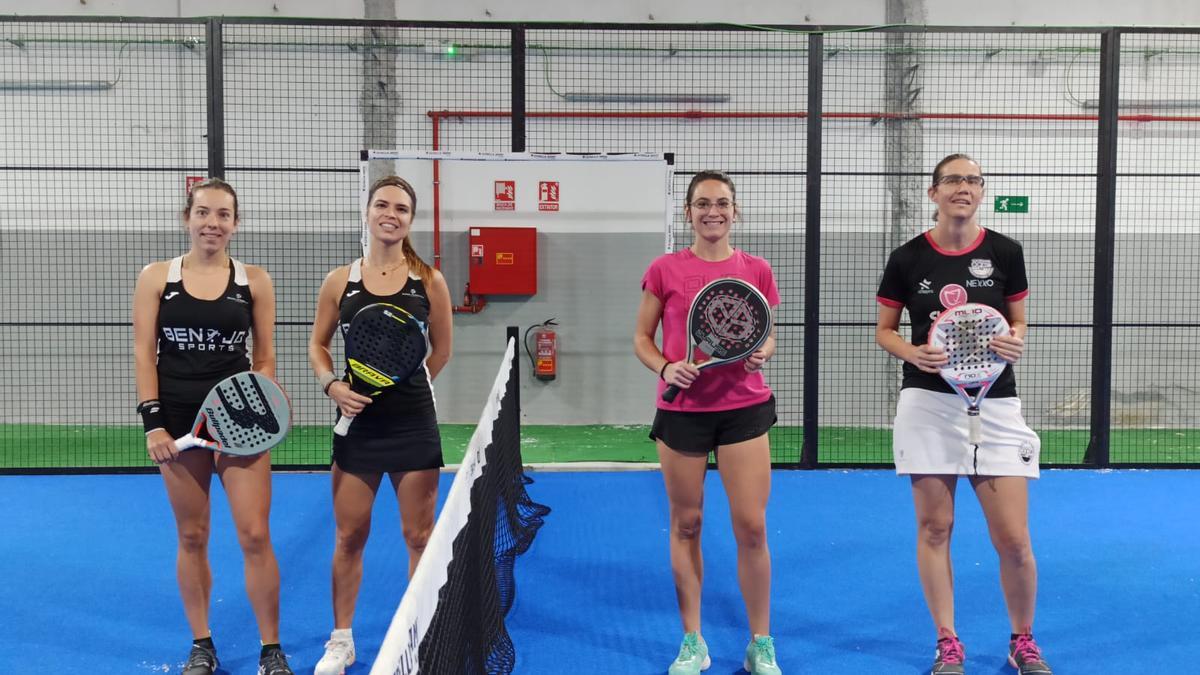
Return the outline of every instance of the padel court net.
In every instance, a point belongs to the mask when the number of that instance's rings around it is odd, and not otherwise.
[[[511,339],[464,459],[458,470],[425,551],[396,612],[371,671],[373,675],[488,673],[512,673],[516,664],[516,650],[503,624],[515,598],[514,564],[516,557],[528,549],[550,508],[533,502],[524,488],[530,481],[522,471],[516,370],[513,366],[516,341]]]

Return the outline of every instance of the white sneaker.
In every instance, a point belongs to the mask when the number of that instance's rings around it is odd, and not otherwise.
[[[330,639],[325,645],[325,653],[315,666],[314,675],[344,675],[345,668],[355,663],[355,650],[352,635],[350,629],[341,629],[332,631]]]

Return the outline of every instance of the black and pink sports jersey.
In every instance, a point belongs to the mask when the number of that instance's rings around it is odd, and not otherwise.
[[[945,309],[969,302],[984,304],[997,308],[1008,318],[1007,303],[1024,299],[1029,293],[1022,247],[1017,241],[984,227],[975,242],[963,250],[949,251],[939,248],[927,232],[912,239],[893,251],[889,257],[877,294],[877,301],[889,307],[907,308],[912,326],[912,345],[926,344],[932,322]],[[925,373],[905,361],[902,388],[912,387],[948,393],[954,392],[939,375]],[[993,398],[1017,396],[1012,366],[1006,368],[986,397]]]

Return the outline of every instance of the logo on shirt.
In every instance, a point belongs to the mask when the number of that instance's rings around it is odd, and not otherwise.
[[[354,290],[353,290],[346,293],[346,297],[348,298],[353,296],[359,293],[361,291],[358,289]]]
[[[410,288],[404,295],[411,297],[422,297],[420,293],[414,288]]]
[[[923,279],[919,284],[918,294],[930,294],[933,292],[931,288],[932,282],[927,279]]]
[[[967,303],[967,291],[963,286],[956,284],[949,284],[941,288],[939,295],[939,299],[944,308],[948,309]]]
[[[230,296],[226,296],[225,299],[236,302],[242,304],[248,304],[248,300],[245,299],[240,291],[239,291]]]
[[[176,296],[179,295],[179,291],[173,291],[163,296],[163,300],[166,301],[170,300]]]
[[[163,338],[174,344],[177,351],[224,352],[236,352],[244,348],[247,336],[247,330],[234,330],[227,334],[220,330],[216,329],[173,327],[162,327]]]
[[[1028,441],[1023,441],[1018,450],[1019,457],[1022,462],[1027,465],[1033,461],[1034,455],[1034,449],[1032,443]]]
[[[989,259],[981,259],[973,258],[968,269],[969,273],[974,277],[980,279],[985,279],[991,276],[994,270],[993,262]]]

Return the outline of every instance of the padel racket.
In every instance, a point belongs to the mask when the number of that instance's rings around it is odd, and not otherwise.
[[[977,445],[981,442],[981,424],[979,414],[979,406],[989,390],[1008,364],[988,346],[994,336],[1009,334],[1010,328],[1006,319],[997,308],[977,303],[967,303],[946,310],[936,318],[930,330],[929,344],[945,349],[949,362],[940,369],[941,376],[968,405],[968,442]],[[974,397],[967,393],[968,388],[979,388]]]
[[[249,456],[263,453],[280,443],[287,435],[290,425],[290,406],[287,396],[273,379],[258,372],[243,372],[221,380],[207,394],[194,422],[191,432],[174,441],[178,450],[202,447],[232,455]],[[202,431],[207,433],[207,438],[201,436]]]
[[[424,324],[407,311],[395,305],[384,303],[374,303],[361,308],[353,317],[345,335],[345,349],[350,372],[350,386],[355,392],[373,397],[385,392],[408,378],[423,364],[427,351],[426,332]],[[333,430],[337,435],[346,436],[353,418],[342,415]]]
[[[752,285],[739,279],[723,278],[712,281],[703,287],[692,300],[688,316],[688,353],[690,362],[702,370],[743,360],[761,347],[771,332],[773,321],[770,308],[764,295]],[[663,391],[662,400],[672,402],[681,391],[676,385],[670,385]]]

